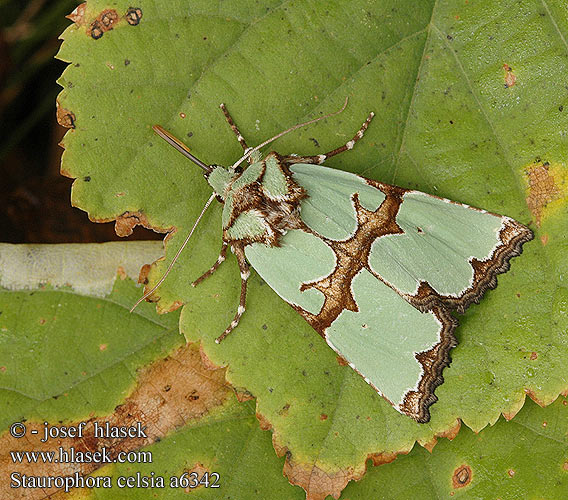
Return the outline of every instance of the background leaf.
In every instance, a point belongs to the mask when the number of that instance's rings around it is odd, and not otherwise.
[[[379,490],[383,499],[413,498],[434,499],[445,497],[475,499],[498,498],[541,498],[560,499],[564,497],[568,480],[568,460],[566,432],[568,425],[568,400],[561,398],[543,410],[530,400],[513,421],[507,422],[501,419],[494,426],[476,434],[466,428],[451,442],[441,441],[433,453],[416,446],[408,456],[401,456],[391,464],[369,468],[367,475],[360,483],[349,484],[340,498],[347,500],[364,500],[373,497]]]
[[[0,244],[0,363],[1,393],[0,429],[6,430],[10,424],[23,418],[40,420],[85,419],[93,412],[104,413],[111,411],[132,389],[136,371],[181,343],[175,314],[157,317],[148,303],[135,315],[127,315],[129,306],[137,295],[137,288],[122,279],[115,280],[120,267],[123,279],[127,278],[126,269],[135,269],[150,257],[159,255],[162,244],[158,242],[128,242],[85,245],[16,245]]]
[[[271,446],[270,434],[259,429],[253,402],[238,403],[231,388],[225,384],[224,370],[204,367],[197,345],[186,345],[177,330],[178,314],[158,316],[151,304],[143,304],[134,315],[128,311],[139,290],[126,275],[123,268],[136,267],[161,252],[161,243],[142,242],[93,245],[0,245],[0,282],[6,285],[8,273],[14,279],[14,267],[19,270],[20,283],[0,288],[0,414],[0,498],[43,498],[57,492],[56,488],[13,488],[13,472],[35,477],[79,475],[112,476],[112,489],[72,490],[74,498],[147,498],[148,490],[143,488],[118,487],[118,477],[136,477],[136,473],[165,479],[166,488],[153,490],[162,493],[161,498],[179,498],[191,489],[169,487],[169,477],[196,471],[201,477],[206,471],[220,474],[219,489],[198,488],[200,498],[261,498],[288,499],[305,497],[300,489],[291,487],[282,475],[283,460],[276,457]],[[120,452],[143,453],[136,463],[106,465],[74,462],[66,463],[14,463],[11,451],[59,452],[60,446],[67,454],[107,450],[113,459]],[[94,436],[93,422],[103,426],[142,426],[149,438],[114,439]],[[82,438],[55,438],[42,443],[45,421],[55,428],[74,426],[86,421]],[[5,432],[13,422],[23,422],[28,429],[25,438],[16,439]],[[107,293],[101,293],[100,283],[108,281],[111,286]],[[67,285],[57,285],[66,274]],[[112,269],[122,269],[117,276]]]
[[[67,286],[56,290],[44,283],[47,275],[35,268],[36,287],[29,282],[27,291],[3,289],[0,293],[0,326],[12,349],[0,354],[2,361],[11,359],[13,364],[2,367],[2,414],[7,417],[1,427],[22,419],[29,428],[25,443],[4,433],[0,440],[0,491],[4,497],[19,498],[31,493],[40,497],[49,491],[9,488],[8,474],[15,471],[31,475],[79,473],[111,478],[112,489],[72,490],[72,494],[57,494],[52,498],[147,498],[149,493],[163,499],[184,497],[190,490],[168,488],[169,478],[189,471],[220,473],[219,489],[201,487],[192,492],[200,498],[244,498],[299,499],[305,497],[299,488],[291,488],[281,473],[283,460],[274,455],[269,433],[259,430],[253,401],[238,403],[224,383],[224,370],[203,367],[196,345],[176,347],[180,338],[166,326],[176,315],[157,316],[150,305],[143,303],[138,318],[129,314],[127,308],[138,291],[129,279],[117,279],[112,292],[102,298],[79,294]],[[502,420],[477,435],[465,428],[452,442],[444,440],[432,454],[419,447],[390,464],[370,468],[364,480],[350,485],[340,497],[353,500],[370,498],[381,491],[383,498],[438,498],[445,495],[473,498],[541,497],[562,499],[566,487],[568,464],[566,433],[568,426],[567,399],[561,398],[544,410],[530,401],[512,422]],[[0,245],[0,256],[26,255],[42,254],[50,265],[62,262],[68,248],[70,256],[80,246],[91,258],[82,272],[77,272],[71,286],[102,275],[99,256],[104,256],[102,267],[112,268],[112,254],[117,268],[122,262],[136,263],[136,253],[159,251],[159,244],[112,244],[98,245]],[[14,465],[8,452],[21,449],[43,451],[73,446],[78,450],[92,449],[151,453],[152,463],[113,464],[97,469],[91,464],[48,464]],[[143,424],[150,439],[58,439],[42,444],[29,431],[34,428],[42,431],[44,418],[54,425],[71,425],[87,420],[86,435],[93,420],[113,425]],[[34,346],[47,344],[41,334],[47,330],[52,343],[58,342],[64,355],[57,359],[52,352],[46,358],[56,361],[43,371],[39,362],[34,370],[26,371],[25,360]],[[82,381],[63,388],[64,392],[58,395],[52,375],[71,355]],[[44,390],[34,405],[22,406],[15,412],[13,394],[27,389],[15,383],[15,373],[33,388],[40,385]],[[118,477],[136,477],[137,473],[150,478],[165,477],[166,488],[117,488]],[[136,349],[136,332],[143,339],[152,327],[153,342],[143,349]],[[122,370],[114,370],[103,356],[111,356]],[[72,305],[73,299],[81,300],[81,316]],[[89,373],[96,360],[101,371],[95,376]],[[105,338],[110,342],[104,350],[95,344]],[[6,267],[1,266],[0,278],[5,276]],[[75,338],[73,331],[86,332]]]
[[[350,96],[349,108],[341,115],[280,139],[273,147],[281,153],[319,154],[348,141],[371,109],[378,115],[355,150],[328,161],[330,166],[471,204],[530,223],[537,237],[482,303],[460,318],[457,346],[428,425],[419,425],[396,413],[348,368],[341,367],[320,338],[257,277],[250,282],[247,313],[237,331],[219,347],[211,342],[231,320],[237,301],[240,280],[233,260],[195,291],[187,285],[213,263],[220,246],[220,207],[211,210],[159,294],[159,310],[167,311],[186,301],[180,325],[189,340],[202,340],[205,351],[214,364],[228,367],[227,377],[234,386],[255,396],[263,425],[274,428],[274,442],[279,453],[287,452],[286,472],[291,481],[304,485],[314,499],[323,490],[338,495],[349,479],[362,476],[369,455],[381,460],[411,449],[415,440],[432,446],[436,436],[455,432],[460,419],[476,431],[497,420],[502,412],[510,419],[521,408],[526,394],[546,405],[568,388],[565,366],[568,359],[566,340],[568,294],[562,277],[566,274],[566,203],[567,195],[565,111],[568,21],[561,2],[400,2],[336,1],[323,4],[306,1],[210,3],[173,1],[166,4],[141,0],[137,5],[143,15],[135,27],[124,20],[130,3],[116,2],[117,22],[98,39],[93,39],[93,23],[100,22],[106,3],[91,0],[65,34],[60,57],[71,63],[61,78],[60,108],[74,113],[74,128],[66,136],[62,171],[75,179],[71,199],[94,220],[119,219],[119,229],[139,221],[150,226],[178,230],[168,239],[167,258],[149,276],[155,283],[181,243],[210,192],[199,171],[152,135],[151,125],[158,122],[184,140],[203,161],[229,165],[241,152],[216,105],[223,100],[251,145],[295,123],[339,108],[346,94]]]

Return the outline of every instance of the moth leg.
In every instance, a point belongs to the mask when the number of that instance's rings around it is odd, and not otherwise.
[[[238,324],[241,317],[245,311],[247,285],[247,281],[250,276],[250,268],[245,258],[244,250],[244,246],[236,246],[237,245],[231,247],[237,259],[241,276],[241,290],[239,306],[233,320],[223,333],[214,342],[219,343],[227,337]]]
[[[353,149],[355,143],[359,141],[363,136],[374,116],[374,112],[371,112],[354,137],[344,145],[337,148],[324,154],[309,156],[287,156],[283,157],[283,161],[287,164],[303,163],[312,164],[322,164],[327,159],[348,150]]]
[[[207,271],[193,282],[191,283],[192,287],[196,286],[209,276],[213,274],[220,265],[226,258],[226,254],[228,246],[227,242],[223,242],[221,250],[217,260],[209,270]]]

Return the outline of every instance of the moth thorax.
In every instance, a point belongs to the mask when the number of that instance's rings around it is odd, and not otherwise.
[[[212,165],[213,170],[206,176],[207,181],[214,191],[218,195],[224,200],[226,191],[230,183],[234,177],[239,174],[230,173],[225,167],[217,165]]]
[[[284,235],[289,229],[297,229],[301,228],[300,209],[299,202],[279,202],[272,204],[269,203],[265,208],[266,212],[266,221],[277,234]]]
[[[262,154],[260,151],[256,150],[257,151],[253,151],[250,156],[250,163],[254,163],[259,162],[262,160]]]

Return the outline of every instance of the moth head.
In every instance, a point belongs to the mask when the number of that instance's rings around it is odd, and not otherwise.
[[[210,171],[203,174],[207,181],[217,195],[223,200],[225,199],[225,194],[230,184],[234,177],[239,175],[238,173],[229,171],[224,167],[220,165],[210,165]]]
[[[258,150],[253,150],[250,156],[249,162],[252,163],[260,162],[262,159],[262,153]]]

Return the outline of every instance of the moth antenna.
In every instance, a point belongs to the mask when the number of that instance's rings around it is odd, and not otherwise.
[[[257,151],[268,144],[281,137],[297,129],[319,121],[330,117],[339,114],[344,111],[348,103],[348,98],[347,96],[343,105],[339,110],[317,118],[298,124],[283,131],[246,152],[237,162],[232,165],[231,169],[233,170],[250,156],[253,152]]]
[[[134,305],[130,310],[131,314],[137,306],[149,296],[161,285],[168,275],[185,247],[205,212],[215,198],[217,193],[213,193],[207,201],[205,205],[197,219],[188,235],[172,261],[169,265],[166,271],[154,287],[143,295]]]
[[[191,154],[188,147],[184,144],[178,139],[162,127],[159,125],[153,125],[154,132],[162,138],[182,154],[200,167],[208,174],[213,170],[212,167],[206,164]]]

